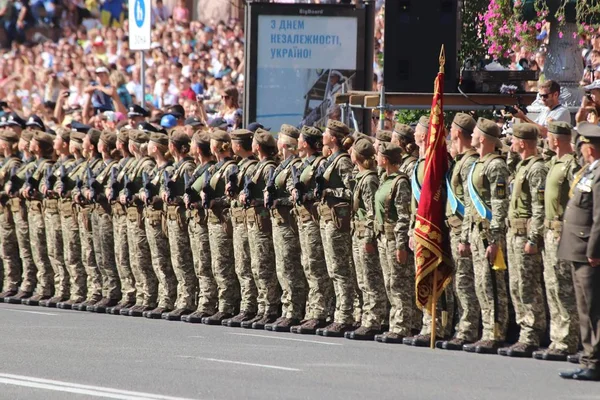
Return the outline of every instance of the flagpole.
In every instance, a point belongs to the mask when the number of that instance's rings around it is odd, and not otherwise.
[[[433,272],[433,288],[431,300],[431,319],[432,317],[430,340],[430,348],[435,350],[435,346],[437,327],[437,309],[436,305],[437,301],[437,286],[438,272],[438,268],[435,268]]]

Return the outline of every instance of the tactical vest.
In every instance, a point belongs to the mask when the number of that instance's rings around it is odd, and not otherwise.
[[[517,167],[517,172],[512,184],[511,198],[509,208],[509,218],[530,218],[532,210],[526,206],[527,203],[531,204],[532,200],[531,198],[532,194],[529,188],[529,173],[531,169],[536,163],[544,161],[542,156],[538,155],[530,159],[526,166],[521,168]]]

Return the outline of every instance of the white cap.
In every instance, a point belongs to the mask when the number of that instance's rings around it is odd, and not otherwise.
[[[97,68],[96,68],[95,72],[96,74],[103,73],[107,73],[108,75],[109,71],[106,67],[102,66]]]
[[[595,80],[595,81],[591,83],[591,84],[584,87],[585,90],[589,90],[600,89],[600,80]]]

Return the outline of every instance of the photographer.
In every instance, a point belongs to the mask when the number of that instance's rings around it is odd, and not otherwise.
[[[518,107],[514,107],[517,112],[512,116],[519,119],[523,122],[536,124],[540,132],[541,136],[545,138],[547,133],[547,126],[550,121],[562,121],[571,123],[571,117],[568,108],[559,102],[560,90],[560,85],[555,81],[549,80],[539,85],[538,90],[538,94],[545,107],[535,121],[528,118]]]
[[[584,122],[588,121],[588,117],[591,110],[596,110],[596,115],[598,115],[600,110],[600,80],[596,80],[591,84],[584,87],[586,94],[583,99],[580,107],[576,115],[576,123]]]

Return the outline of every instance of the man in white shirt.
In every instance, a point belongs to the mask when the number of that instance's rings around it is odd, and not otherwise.
[[[529,118],[520,110],[516,108],[518,112],[513,116],[519,119],[523,122],[536,124],[541,135],[545,138],[547,134],[547,126],[550,121],[563,121],[571,124],[571,116],[567,107],[561,104],[559,100],[560,92],[560,86],[556,81],[548,80],[538,86],[538,94],[545,107],[535,121]]]

